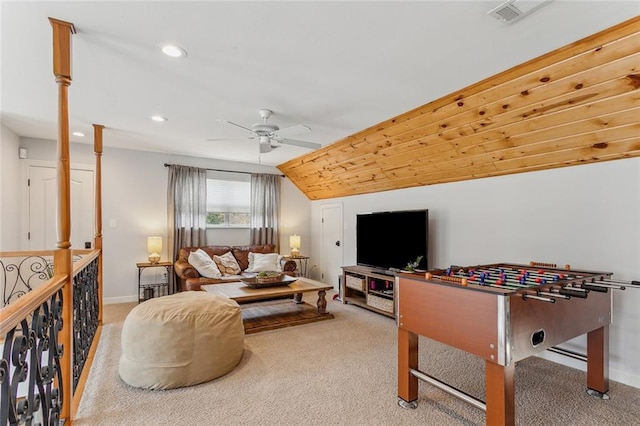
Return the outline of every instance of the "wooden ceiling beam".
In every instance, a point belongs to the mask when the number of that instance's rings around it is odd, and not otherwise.
[[[371,127],[304,156],[289,161],[277,167],[311,199],[330,198],[513,173],[621,158],[640,156],[640,149],[635,142],[640,103],[640,16],[583,39]],[[541,164],[539,158],[548,158]]]

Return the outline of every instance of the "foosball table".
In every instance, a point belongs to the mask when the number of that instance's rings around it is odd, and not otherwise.
[[[608,330],[612,315],[612,289],[623,290],[629,285],[638,286],[638,281],[624,282],[613,280],[610,272],[571,270],[569,266],[558,268],[553,264],[532,262],[528,265],[507,264],[493,264],[432,270],[423,275],[399,273],[396,278],[398,302],[398,404],[405,408],[417,408],[418,380],[424,381],[469,403],[486,412],[486,423],[492,425],[515,425],[514,372],[516,362],[548,349],[587,361],[587,393],[606,399],[609,385],[608,370],[609,343]],[[483,358],[485,362],[486,403],[418,369],[418,335],[424,336]],[[587,333],[587,355],[564,352],[555,346]]]

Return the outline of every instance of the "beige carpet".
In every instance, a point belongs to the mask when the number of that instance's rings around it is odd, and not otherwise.
[[[332,320],[246,335],[244,358],[237,368],[225,376],[198,386],[166,391],[148,391],[129,387],[117,376],[122,321],[134,304],[106,305],[104,314],[105,322],[96,356],[76,418],[76,425],[481,425],[486,421],[483,412],[425,383],[420,383],[418,409],[406,410],[397,405],[396,380],[396,328],[393,320],[355,306],[329,300],[327,308],[336,317]],[[585,394],[585,373],[534,356],[518,363],[516,369],[516,412],[518,425],[640,425],[640,389],[612,382],[607,402]],[[484,399],[483,360],[421,337],[420,369],[443,380],[479,398]],[[306,301],[314,303],[313,296]]]

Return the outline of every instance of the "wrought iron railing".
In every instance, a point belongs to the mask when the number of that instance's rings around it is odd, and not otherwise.
[[[53,277],[53,251],[29,252],[20,252],[0,253],[0,289],[2,289],[2,299],[0,302],[0,307],[8,305],[14,302],[20,297],[41,286]],[[74,253],[72,261],[76,262],[83,258],[81,254]]]
[[[40,286],[26,293],[0,310],[0,351],[2,355],[0,359],[0,426],[11,425],[58,425],[63,404],[71,404],[74,399],[79,399],[75,392],[85,368],[100,323],[99,284],[99,272],[100,250],[95,250],[73,255],[79,259],[73,266],[73,277],[71,281],[64,275],[56,275]],[[60,335],[64,317],[72,319],[69,324],[72,337],[68,349]],[[65,370],[72,373],[71,392],[64,393],[62,376]],[[63,288],[67,285],[72,286],[72,300],[63,300]],[[65,358],[74,365],[64,365],[63,350],[73,350],[73,356]],[[64,312],[72,309],[71,316]]]
[[[2,310],[3,318],[0,328],[0,340],[4,338],[0,366],[0,425],[36,424],[49,425],[58,424],[63,395],[60,361],[63,349],[58,338],[62,325],[62,288],[66,280],[64,275],[54,277],[43,286],[22,297],[19,302]],[[16,309],[21,305],[24,309]]]
[[[98,292],[98,258],[96,256],[84,267],[74,274],[73,283],[73,321],[74,325],[73,344],[74,349],[73,358],[73,390],[75,391],[86,361],[98,327],[98,315],[99,311]]]
[[[33,290],[53,277],[53,251],[47,251],[45,252],[14,252],[13,256],[0,258],[0,287],[3,291],[2,298],[2,307],[16,301],[20,297]]]

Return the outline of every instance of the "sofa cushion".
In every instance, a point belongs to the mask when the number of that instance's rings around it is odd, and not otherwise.
[[[232,253],[228,252],[220,256],[214,254],[213,259],[221,273],[225,276],[234,275],[238,275],[241,271],[241,269]]]
[[[249,265],[246,271],[249,272],[259,272],[274,271],[281,272],[282,268],[281,264],[282,256],[277,253],[270,253],[266,254],[249,252],[248,257]]]
[[[243,271],[247,269],[249,265],[248,256],[249,252],[258,253],[275,253],[275,245],[265,244],[263,245],[237,246],[232,247],[231,251],[233,255],[237,261],[240,267]]]
[[[202,249],[199,249],[195,251],[190,253],[188,257],[188,261],[198,272],[201,276],[209,278],[219,278],[222,276],[221,272],[212,258]]]

